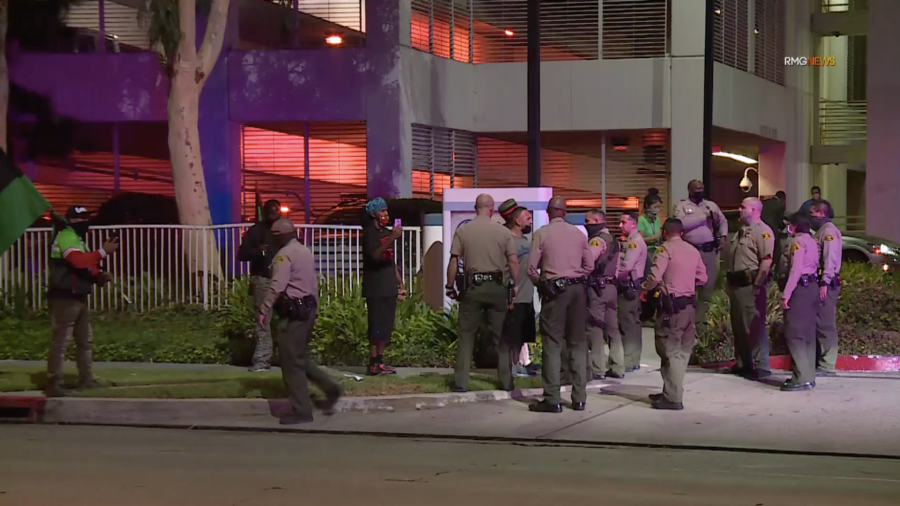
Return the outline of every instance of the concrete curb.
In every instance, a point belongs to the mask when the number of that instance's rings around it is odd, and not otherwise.
[[[896,372],[900,371],[900,356],[889,356],[871,355],[867,356],[847,355],[840,355],[837,360],[836,365],[836,370],[843,372]],[[786,355],[774,355],[770,357],[770,366],[772,370],[790,371],[790,356]],[[705,369],[723,369],[732,367],[735,362],[731,361],[699,364],[696,366]]]
[[[20,407],[31,406],[27,418],[29,422],[87,424],[157,424],[172,425],[188,421],[229,419],[238,422],[261,416],[278,417],[290,412],[288,401],[281,399],[191,399],[177,400],[155,399],[61,398],[25,397],[0,397],[0,406],[13,401]],[[356,412],[367,413],[438,409],[457,404],[503,401],[513,399],[527,399],[542,396],[542,388],[508,391],[482,391],[461,393],[423,394],[371,397],[343,397],[336,407],[336,412]],[[611,384],[593,381],[586,386],[590,390],[598,390]],[[571,387],[562,387],[563,392],[571,391]]]

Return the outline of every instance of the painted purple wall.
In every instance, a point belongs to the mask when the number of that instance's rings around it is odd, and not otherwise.
[[[57,113],[83,121],[96,122],[139,121],[165,121],[168,81],[162,72],[155,53],[97,54],[34,54],[22,53],[11,58],[9,63],[10,79],[16,85],[51,98]]]
[[[365,120],[365,76],[367,67],[365,50],[352,48],[328,50],[231,51],[227,59],[230,120],[243,123],[302,121],[332,121]],[[18,55],[10,61],[10,78],[15,84],[50,97],[58,113],[83,121],[98,122],[141,121],[165,121],[168,84],[154,53],[92,54],[25,54]]]
[[[232,120],[247,123],[299,121],[345,121],[366,119],[364,85],[367,57],[364,49],[348,48],[323,50],[282,50],[230,52],[228,60],[230,99],[230,116]]]

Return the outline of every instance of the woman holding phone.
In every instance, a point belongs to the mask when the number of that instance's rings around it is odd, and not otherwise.
[[[384,351],[390,340],[394,328],[397,302],[406,298],[408,294],[395,260],[394,242],[402,237],[402,228],[399,220],[395,220],[393,229],[387,229],[390,222],[386,201],[380,197],[372,200],[366,204],[362,236],[363,256],[363,270],[362,291],[366,301],[368,317],[368,338],[370,346],[370,361],[367,373],[371,375],[396,374],[395,369],[385,364],[383,360]]]

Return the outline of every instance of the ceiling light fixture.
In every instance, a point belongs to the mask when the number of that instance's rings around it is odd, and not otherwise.
[[[343,40],[341,36],[337,35],[333,35],[326,38],[326,43],[330,45],[338,45],[342,44]]]
[[[745,164],[756,164],[759,162],[756,160],[742,155],[726,152],[718,151],[711,153],[715,156],[731,159]]]

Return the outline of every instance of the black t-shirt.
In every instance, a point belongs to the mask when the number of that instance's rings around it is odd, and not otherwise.
[[[365,226],[362,233],[363,253],[363,275],[362,288],[364,297],[396,297],[398,293],[398,285],[396,277],[394,250],[393,244],[386,249],[383,255],[376,258],[374,254],[384,242],[390,241],[390,231],[386,229],[379,230],[373,225]]]

